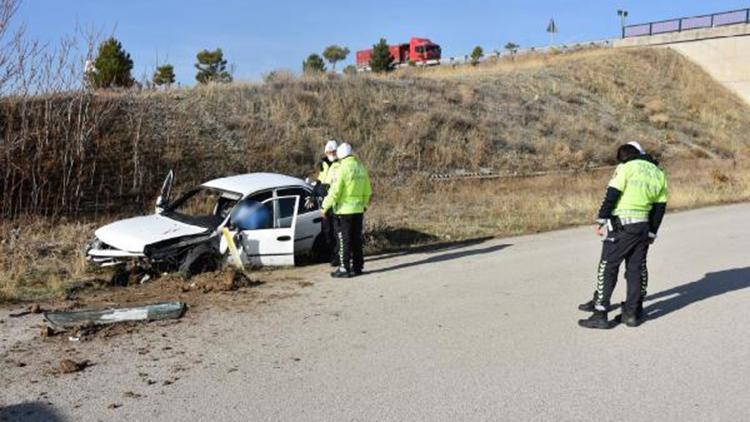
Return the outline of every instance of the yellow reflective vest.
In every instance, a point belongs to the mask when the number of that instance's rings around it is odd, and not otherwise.
[[[331,181],[328,193],[323,202],[322,208],[324,212],[331,208],[336,215],[346,215],[363,213],[369,206],[372,193],[371,185],[367,169],[353,156],[349,156],[341,160],[338,160],[334,176]]]
[[[321,169],[318,175],[318,181],[325,185],[330,185],[334,177],[335,177],[336,169],[338,166],[338,160],[331,163],[326,159],[324,158],[321,163]]]

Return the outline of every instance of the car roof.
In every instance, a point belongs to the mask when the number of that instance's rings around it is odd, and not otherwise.
[[[295,186],[305,186],[306,184],[304,180],[295,177],[274,173],[250,173],[226,177],[210,180],[201,186],[232,192],[239,193],[245,196],[256,192],[280,187]]]

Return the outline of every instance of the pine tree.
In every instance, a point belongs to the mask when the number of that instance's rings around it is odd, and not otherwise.
[[[314,53],[309,55],[307,59],[303,61],[303,73],[309,75],[313,74],[322,73],[326,71],[325,64],[322,57]]]
[[[479,62],[479,61],[483,56],[484,55],[483,50],[480,46],[476,46],[473,50],[470,56],[471,60],[470,62],[472,66],[476,66]]]
[[[100,45],[97,55],[93,63],[93,67],[88,71],[87,76],[92,87],[96,89],[115,87],[122,87],[126,88],[132,86],[134,82],[131,72],[133,67],[133,62],[130,57],[129,53],[124,50],[121,43],[113,37],[111,37]]]
[[[520,46],[517,44],[513,42],[508,42],[504,47],[511,55],[512,60],[514,60],[517,52]]]
[[[153,76],[152,81],[155,85],[160,86],[165,85],[169,86],[175,82],[175,77],[173,65],[167,64],[157,67],[157,68]]]
[[[336,45],[331,45],[326,48],[323,53],[323,57],[332,65],[332,72],[336,73],[335,72],[335,66],[338,61],[345,60],[349,53],[349,48]]]
[[[373,46],[370,62],[370,67],[373,72],[391,72],[394,68],[394,59],[391,55],[389,47],[385,39],[381,38],[379,42]]]
[[[211,51],[204,49],[197,54],[197,62],[194,67],[198,70],[196,76],[196,80],[200,83],[205,84],[211,82],[227,83],[232,81],[232,75],[226,70],[227,62],[220,47],[215,50]]]

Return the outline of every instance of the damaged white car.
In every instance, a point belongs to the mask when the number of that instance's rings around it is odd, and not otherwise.
[[[187,276],[217,269],[225,263],[238,259],[245,265],[263,265],[278,266],[295,265],[295,259],[307,254],[317,260],[329,254],[325,240],[321,233],[320,198],[314,197],[312,185],[301,179],[275,173],[252,173],[221,178],[209,181],[171,200],[170,195],[174,174],[170,171],[157,201],[155,214],[117,221],[96,230],[94,239],[87,248],[87,258],[97,265],[137,267],[148,273],[179,271]]]

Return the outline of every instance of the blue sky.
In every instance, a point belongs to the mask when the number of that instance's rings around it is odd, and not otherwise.
[[[558,43],[571,43],[615,37],[619,32],[619,19],[615,10],[623,8],[630,12],[629,24],[750,7],[750,2],[737,0],[684,1],[640,0],[525,0],[488,1],[470,0],[439,1],[351,0],[314,1],[294,0],[256,1],[225,0],[204,1],[184,0],[24,0],[17,20],[26,23],[29,36],[47,42],[52,42],[73,31],[76,25],[99,28],[106,36],[113,32],[135,61],[134,75],[138,78],[145,72],[151,72],[157,61],[173,63],[179,82],[193,85],[195,55],[200,49],[221,47],[230,63],[234,65],[236,80],[257,80],[265,73],[275,69],[300,70],[302,60],[311,52],[321,52],[325,46],[333,43],[348,46],[352,52],[346,63],[352,63],[355,50],[367,48],[383,36],[391,43],[406,41],[411,35],[428,37],[442,46],[444,57],[465,55],[477,44],[489,52],[512,40],[523,47],[547,45],[546,23],[553,17],[559,29]]]

